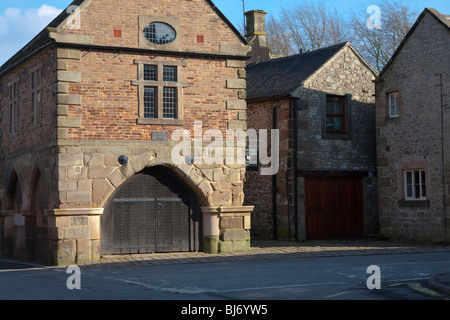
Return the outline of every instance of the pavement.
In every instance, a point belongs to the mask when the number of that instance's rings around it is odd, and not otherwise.
[[[441,244],[398,242],[377,240],[312,240],[300,242],[296,242],[265,240],[251,240],[251,248],[247,251],[211,254],[199,252],[154,253],[150,254],[109,255],[101,256],[100,260],[95,262],[79,265],[87,268],[91,268],[124,265],[150,265],[217,262],[236,260],[261,259],[279,259],[293,257],[343,256],[356,255],[377,255],[411,253],[438,252],[446,252],[450,251],[450,244]],[[444,272],[438,274],[432,275],[428,283],[433,288],[450,295],[450,272]]]

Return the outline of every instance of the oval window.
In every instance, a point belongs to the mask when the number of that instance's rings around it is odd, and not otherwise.
[[[168,44],[174,41],[176,37],[176,33],[174,29],[170,25],[160,22],[153,22],[146,26],[143,31],[145,38],[149,41],[154,44],[163,45]]]

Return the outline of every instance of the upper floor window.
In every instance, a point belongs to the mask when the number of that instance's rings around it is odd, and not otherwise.
[[[9,84],[9,105],[10,127],[10,135],[16,135],[18,131],[19,121],[19,112],[18,108],[19,94],[19,81],[18,79]]]
[[[339,90],[331,90],[331,92],[323,92],[321,96],[321,107],[320,111],[321,123],[321,131],[323,139],[328,139],[347,140],[352,139],[352,95]]]
[[[181,39],[178,35],[180,32],[180,20],[179,18],[164,16],[157,16],[139,15],[139,37],[138,35],[139,43],[139,47],[148,49],[159,50],[181,50]]]
[[[39,68],[31,71],[31,85],[30,83],[31,91],[31,98],[32,106],[31,110],[32,116],[32,120],[33,124],[40,124],[42,115],[42,70],[43,69]]]
[[[138,80],[133,80],[131,84],[139,86],[139,111],[138,124],[168,124],[179,125],[183,124],[182,93],[182,89],[188,85],[179,81],[182,79],[182,69],[187,63],[179,61],[151,60],[136,59],[135,61],[138,65]]]
[[[399,116],[399,94],[398,92],[388,93],[389,116],[389,117],[393,118]]]
[[[346,105],[344,96],[327,96],[326,101],[326,133],[339,134],[344,134],[346,131]]]

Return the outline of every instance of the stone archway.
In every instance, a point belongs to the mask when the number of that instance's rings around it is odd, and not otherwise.
[[[164,166],[156,166],[146,168],[130,177],[115,190],[106,203],[101,219],[101,254],[119,254],[192,251],[200,251],[202,247],[201,216],[197,196],[189,186],[185,183],[171,170]]]

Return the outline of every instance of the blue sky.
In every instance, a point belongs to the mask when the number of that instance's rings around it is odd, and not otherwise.
[[[71,0],[0,0],[0,66],[15,53],[19,50],[40,31],[55,17],[73,1]],[[301,0],[245,0],[245,10],[257,9],[264,10],[273,15],[278,15],[282,7],[291,7],[301,2]],[[212,0],[216,5],[231,22],[238,28],[243,24],[243,5],[242,0]],[[379,0],[324,0],[325,3],[335,7],[344,15],[351,11],[364,11],[369,5],[376,4]],[[444,14],[450,14],[450,0],[402,0],[409,4],[419,13],[426,7],[434,8]]]

